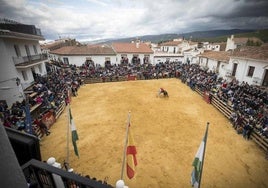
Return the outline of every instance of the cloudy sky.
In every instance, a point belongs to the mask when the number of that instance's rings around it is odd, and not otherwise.
[[[132,37],[144,35],[171,33],[183,33],[197,31],[223,29],[259,29],[268,28],[268,0],[0,0],[0,17],[14,20],[26,24],[35,25],[41,29],[42,33],[47,40],[53,40],[59,38],[59,36],[75,38],[80,41],[110,38],[115,38]]]

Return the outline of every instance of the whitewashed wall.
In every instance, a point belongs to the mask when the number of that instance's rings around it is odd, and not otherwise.
[[[183,63],[187,63],[187,58],[189,58],[190,62],[190,64],[194,64],[198,63],[198,59],[200,58],[197,58],[197,54],[198,55],[202,52],[198,51],[189,51],[182,53],[184,54],[183,59]]]
[[[182,56],[154,56],[153,64],[155,65],[156,64],[162,62],[166,62],[167,60],[175,62],[175,61],[179,62],[183,62],[184,61],[184,57]]]
[[[235,78],[239,80],[241,82],[243,81],[249,83],[247,84],[261,85],[262,81],[263,81],[265,72],[265,68],[263,67],[267,66],[268,62],[268,61],[257,60],[242,58],[238,58],[232,57],[227,67],[232,72],[234,64],[235,63],[237,63],[238,64],[236,73]],[[247,76],[248,74],[249,66],[251,66],[255,67],[255,69],[252,77]],[[258,84],[252,81],[257,78],[259,78],[260,82]]]
[[[120,64],[121,58],[123,54],[125,56],[126,55],[128,59],[129,61],[129,63],[131,63],[133,56],[134,55],[138,55],[139,59],[140,57],[141,64],[143,64],[143,60],[144,56],[149,55],[149,62],[152,63],[153,63],[154,59],[154,55],[152,54],[131,54],[127,53],[127,55],[126,53],[120,54],[122,53],[118,53],[116,56],[116,64]]]
[[[29,46],[30,55],[41,54],[41,50],[40,46],[39,41],[35,40],[15,39],[9,38],[4,38],[6,39],[0,38],[0,52],[1,56],[0,65],[0,81],[1,79],[0,88],[0,100],[6,100],[9,105],[16,101],[23,101],[23,89],[30,86],[34,81],[31,69],[32,68],[38,73],[42,75],[46,75],[45,61],[40,62],[40,64],[23,69],[17,69],[13,60],[13,57],[17,57],[14,47],[14,45],[17,45],[19,49],[21,57],[27,56],[25,45]],[[27,76],[27,80],[23,80],[22,71],[24,71]],[[21,85],[17,86],[16,82],[16,78],[19,78]],[[35,45],[37,53],[34,50],[33,44]],[[39,66],[41,66],[42,71],[41,72]]]
[[[105,55],[93,56],[88,55],[86,56],[64,56],[56,55],[52,54],[52,56],[56,58],[57,61],[59,57],[63,62],[63,58],[68,58],[69,64],[74,64],[72,65],[80,66],[85,63],[87,58],[90,57],[91,57],[91,60],[94,61],[95,64],[101,64],[99,65],[104,66],[106,56],[107,57],[109,57],[111,62],[111,64],[115,64],[116,60],[116,56],[115,55],[111,56],[112,55],[103,56]]]
[[[232,36],[229,38],[228,36],[227,40],[226,47],[225,51],[236,49],[236,46],[233,39],[233,36]]]
[[[169,53],[178,53],[179,47],[177,46],[162,46],[160,47],[161,51]]]

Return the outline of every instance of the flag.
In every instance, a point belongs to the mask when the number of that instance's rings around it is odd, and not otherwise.
[[[206,147],[207,136],[208,132],[208,124],[206,130],[206,131],[203,139],[195,156],[195,158],[192,164],[193,168],[193,170],[191,176],[191,183],[192,187],[200,187],[202,171],[203,167],[205,151]]]
[[[126,166],[127,174],[128,178],[131,179],[134,177],[135,173],[135,166],[137,166],[137,162],[136,155],[137,154],[136,147],[134,144],[134,142],[130,129],[130,125],[129,123],[128,138],[128,143],[126,152],[127,158]]]
[[[75,154],[79,157],[78,149],[77,146],[76,141],[79,140],[76,128],[72,117],[71,111],[70,107],[69,109],[70,125],[72,137],[72,141],[74,149]]]
[[[26,124],[25,128],[26,132],[30,134],[33,134],[32,124],[32,120],[30,112],[30,108],[29,104],[26,104],[23,108],[25,112],[25,126]]]

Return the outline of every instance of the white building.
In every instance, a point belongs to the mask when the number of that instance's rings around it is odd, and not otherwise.
[[[184,61],[184,56],[181,54],[171,54],[160,52],[155,52],[154,55],[154,59],[153,64],[161,63],[162,61],[162,63],[165,62],[178,62],[183,63]]]
[[[160,47],[161,52],[163,52],[171,54],[181,54],[186,50],[197,48],[197,43],[181,39],[175,39],[172,41],[162,43],[159,45]]]
[[[113,42],[112,47],[116,53],[116,62],[117,64],[124,63],[142,63],[140,64],[147,63],[153,63],[153,50],[147,44],[143,43],[138,40],[134,41],[136,42],[128,43],[114,43]]]
[[[226,68],[225,68],[228,63],[230,59],[230,52],[220,51],[205,51],[205,52],[199,55],[198,54],[199,60],[199,64],[203,69],[207,69],[214,72],[218,73],[221,77],[225,77],[226,73]]]
[[[203,42],[203,46],[202,44],[204,50],[219,51],[224,51],[226,46],[226,43],[215,43]],[[221,48],[224,46],[224,49]]]
[[[34,74],[46,75],[46,71],[45,62],[48,58],[42,54],[40,49],[39,40],[44,40],[40,30],[33,25],[26,25],[11,21],[5,19],[1,21],[0,26],[0,50],[1,58],[0,62],[1,66],[0,73],[0,100],[5,100],[9,106],[11,104],[17,101],[21,102],[23,100],[24,96],[23,90],[30,86],[34,83]]]
[[[78,66],[80,66],[87,62],[90,63],[98,64],[102,66],[105,66],[105,64],[115,64],[116,62],[116,55],[114,51],[110,46],[106,45],[89,45],[87,46],[65,46],[50,52],[50,54],[51,58],[55,60],[59,60],[66,64],[72,64]]]
[[[247,47],[243,48],[239,51],[234,51],[231,56],[230,59],[229,63],[226,67],[227,71],[228,69],[230,74],[231,78],[235,78],[241,82],[243,81],[248,83],[249,84],[261,86],[268,86],[268,46],[266,45],[267,46],[255,47]]]
[[[43,54],[47,54],[49,60],[52,60],[52,56],[50,56],[50,51],[52,51],[60,48],[66,46],[78,46],[81,44],[74,39],[68,38],[61,38],[54,41],[51,41],[47,43],[42,44],[41,46],[41,50]]]
[[[159,49],[161,50],[155,51],[154,56],[154,63],[164,62],[169,61],[186,63],[188,61],[186,60],[194,59],[192,58],[201,52],[197,52],[194,50],[197,50],[197,43],[181,39],[175,39],[172,41],[170,41],[159,44]],[[184,56],[186,55],[187,57]]]
[[[204,52],[205,51],[201,48],[202,49],[198,48],[194,48],[194,49],[185,50],[183,53],[183,62],[185,63],[194,64],[199,63],[198,60],[199,60],[198,55]]]
[[[205,52],[199,55],[199,65],[204,68],[218,73],[220,77],[222,77],[230,82],[234,78],[240,82],[246,82],[251,85],[268,86],[268,46],[255,47],[251,46],[252,47],[245,47],[235,51],[231,52],[227,52],[219,51],[221,52],[209,51]]]

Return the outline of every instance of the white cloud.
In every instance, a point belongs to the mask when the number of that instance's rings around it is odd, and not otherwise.
[[[107,2],[99,0],[87,0],[88,2],[97,4],[103,6],[107,6],[108,5]]]
[[[268,23],[265,11],[268,5],[265,1],[260,0],[254,3],[250,1],[218,0],[187,0],[153,0],[87,0],[65,1],[64,3],[53,0],[28,1],[24,0],[1,0],[0,16],[4,17],[27,24],[33,24],[40,28],[46,39],[54,39],[60,35],[71,36],[78,39],[84,40],[87,38],[92,39],[96,38],[100,39],[104,38],[123,37],[153,34],[172,33],[180,33],[188,31],[236,28],[242,28],[267,27]],[[262,11],[257,10],[262,9]]]

